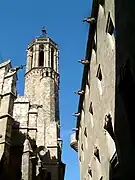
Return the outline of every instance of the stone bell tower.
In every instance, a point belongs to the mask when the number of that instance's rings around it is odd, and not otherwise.
[[[45,174],[47,169],[47,176],[46,176],[48,180],[58,180],[62,179],[64,167],[64,165],[61,161],[61,148],[60,129],[59,106],[59,83],[58,60],[58,47],[56,43],[52,41],[49,37],[46,36],[46,31],[43,27],[41,36],[35,39],[28,45],[27,52],[27,61],[25,79],[25,90],[24,94],[29,100],[31,109],[36,109],[36,118],[29,118],[28,123],[31,128],[29,132],[29,136],[36,141],[38,158],[38,163],[37,174],[40,174],[40,177]],[[33,117],[35,112],[29,110],[29,117]]]

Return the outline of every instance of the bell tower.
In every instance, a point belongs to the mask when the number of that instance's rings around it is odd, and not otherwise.
[[[63,176],[60,172],[64,172],[64,165],[61,161],[61,144],[62,140],[60,138],[60,129],[59,106],[59,80],[58,61],[59,57],[58,56],[58,47],[56,43],[46,36],[46,31],[43,27],[41,36],[35,39],[28,45],[27,52],[26,68],[25,81],[25,90],[24,95],[29,99],[31,108],[37,108],[37,118],[33,118],[28,120],[28,124],[33,128],[34,136],[31,130],[29,134],[32,138],[34,137],[36,142],[38,155],[38,162],[37,175],[43,176],[52,180],[56,180],[63,179],[62,176]],[[32,112],[30,116],[32,118]]]
[[[46,67],[50,68],[57,73],[58,73],[58,49],[57,44],[50,39],[51,38],[46,37],[46,31],[43,27],[42,32],[42,36],[33,40],[28,46],[27,53],[27,66],[26,73],[32,69],[33,68],[41,68]]]

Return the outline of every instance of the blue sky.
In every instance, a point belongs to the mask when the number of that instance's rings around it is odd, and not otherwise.
[[[76,126],[76,119],[72,118],[72,113],[77,111],[78,105],[78,96],[74,94],[74,91],[79,89],[81,85],[82,68],[83,66],[77,62],[79,60],[85,57],[86,44],[89,25],[82,22],[83,18],[90,15],[91,5],[91,0],[70,0],[66,1],[62,0],[47,0],[49,1],[41,0],[25,0],[21,1],[15,0],[1,0],[0,5],[0,60],[2,61],[5,59],[11,58],[14,66],[25,64],[26,56],[26,52],[27,44],[33,39],[41,34],[41,30],[44,25],[46,27],[48,36],[52,38],[59,46],[60,52],[60,75],[61,79],[60,84],[60,97],[61,131],[61,135],[64,141],[63,146],[63,162],[66,163],[66,169],[65,180],[70,180],[72,179],[79,180],[79,170],[78,166],[77,153],[72,150],[69,145],[70,136],[72,132],[72,128]],[[19,72],[18,90],[21,95],[23,94],[24,80],[24,70]]]

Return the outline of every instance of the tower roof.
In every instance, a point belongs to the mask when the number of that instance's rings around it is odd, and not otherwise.
[[[45,27],[43,27],[41,31],[42,31],[42,34],[31,41],[28,45],[28,50],[30,48],[35,44],[46,43],[47,44],[48,43],[53,45],[51,46],[57,47],[57,44],[50,38],[46,36],[47,32]]]

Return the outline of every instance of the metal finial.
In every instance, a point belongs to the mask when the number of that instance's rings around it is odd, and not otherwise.
[[[46,36],[47,33],[45,27],[43,27],[42,30],[42,36]]]

